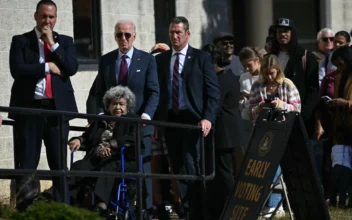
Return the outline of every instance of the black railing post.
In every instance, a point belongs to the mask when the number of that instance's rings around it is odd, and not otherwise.
[[[143,161],[143,157],[141,157],[141,140],[142,142],[141,135],[142,130],[141,128],[141,124],[137,123],[135,125],[135,138],[136,144],[135,153],[136,163],[138,170],[138,174],[141,174],[142,172]],[[142,180],[145,180],[139,176],[137,178],[137,212],[136,219],[138,220],[142,220],[142,213],[143,203],[143,196],[142,189],[143,185]]]
[[[201,136],[199,141],[201,149],[201,171],[200,175],[186,175],[162,174],[144,173],[142,168],[143,164],[143,158],[141,154],[141,147],[143,139],[142,123],[151,126],[172,127],[176,128],[200,130],[200,126],[175,123],[143,120],[138,118],[117,117],[101,115],[95,115],[76,113],[72,112],[37,109],[0,106],[0,112],[8,112],[15,113],[19,115],[36,115],[56,117],[58,118],[60,150],[57,152],[60,159],[60,166],[59,170],[44,170],[6,169],[0,168],[0,179],[14,179],[20,176],[34,174],[42,179],[49,180],[53,178],[58,178],[60,185],[60,195],[63,202],[69,202],[68,191],[67,176],[96,177],[112,177],[137,178],[137,212],[136,219],[142,219],[143,214],[144,202],[143,190],[144,179],[149,178],[187,180],[200,181],[204,184],[208,180],[212,180],[215,175],[215,152],[214,143],[212,143],[212,171],[208,176],[205,171],[205,157],[205,144],[204,137]],[[64,117],[97,120],[107,120],[105,121],[113,120],[125,123],[130,123],[135,125],[135,145],[136,163],[138,168],[138,172],[127,172],[123,173],[119,172],[91,171],[67,171],[67,148],[66,144],[67,138],[65,129],[67,125],[64,121]],[[15,122],[10,120],[3,120],[3,125],[15,126]],[[86,129],[82,127],[71,126],[70,129],[74,131],[85,131]],[[14,130],[14,145],[16,145],[16,133]],[[18,165],[18,161],[15,161],[15,166]],[[17,155],[18,152],[13,152]]]
[[[199,145],[200,149],[201,159],[200,158],[201,164],[201,173],[200,173],[203,178],[204,178],[205,174],[205,147],[206,147],[205,143],[205,139],[203,135],[202,131],[200,131],[200,147]],[[203,182],[203,187],[205,188],[206,186],[205,179],[201,182]]]
[[[61,163],[61,170],[64,171],[65,175],[61,176],[60,177],[60,196],[62,200],[64,203],[68,203],[69,201],[68,194],[67,175],[67,152],[65,132],[64,116],[63,115],[59,115],[58,118],[59,129],[60,149],[59,156]]]
[[[212,173],[208,174],[211,176],[215,177],[215,133],[213,129],[212,135],[211,139],[212,137],[211,148],[212,150],[211,153],[212,151],[211,155],[212,167],[211,171],[212,169]]]

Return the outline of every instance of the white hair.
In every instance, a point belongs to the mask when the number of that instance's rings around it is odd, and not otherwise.
[[[134,32],[136,33],[136,27],[134,23],[130,20],[120,20],[116,22],[115,27],[115,29],[118,25],[125,24],[132,24]]]
[[[108,111],[110,104],[113,99],[117,99],[118,100],[122,98],[126,99],[128,112],[130,113],[134,113],[135,106],[136,102],[136,99],[134,94],[128,87],[119,85],[115,87],[111,87],[109,90],[107,90],[103,98],[103,103],[106,110]]]
[[[335,33],[329,28],[324,28],[320,30],[317,35],[317,41],[321,39],[324,32],[325,33],[329,33],[333,35],[334,37]]]

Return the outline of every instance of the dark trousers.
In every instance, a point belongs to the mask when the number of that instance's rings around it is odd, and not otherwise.
[[[220,218],[221,214],[234,186],[233,167],[233,156],[234,148],[226,148],[222,149],[215,149],[215,178],[207,183],[206,195],[207,203],[207,209],[209,217],[208,219],[218,220]]]
[[[200,147],[199,143],[200,131],[196,130],[175,128],[165,127],[165,139],[174,173],[177,174],[196,175],[200,175],[200,169],[199,165],[200,159]],[[189,219],[203,219],[204,212],[203,207],[203,189],[201,181],[180,180],[178,183],[180,195],[185,209],[188,213]],[[168,121],[173,122],[195,125],[200,121],[192,115],[188,110],[184,110],[177,113],[169,111]]]
[[[328,139],[328,140],[322,142],[323,146],[323,150],[322,167],[322,182],[324,191],[324,195],[326,199],[329,199],[331,197],[332,193],[332,166],[331,153],[333,144],[332,139]]]
[[[105,204],[109,204],[110,199],[113,186],[116,178],[114,177],[100,177],[96,178],[76,177],[72,176],[70,179],[70,195],[72,199],[72,204],[83,202],[81,201],[77,201],[77,196],[81,188],[90,184],[91,182],[94,187],[94,193],[98,198],[99,201],[105,202]],[[77,161],[72,164],[71,170],[81,170],[94,171],[117,172],[121,172],[121,160],[119,155],[114,154],[114,155],[108,158],[101,159],[96,156],[87,156],[81,160]],[[136,165],[134,160],[126,160],[124,164],[125,172],[136,172]]]
[[[52,117],[36,116],[16,116],[14,130],[17,140],[14,146],[15,148],[15,154],[16,168],[23,169],[37,169],[40,158],[41,148],[43,139],[46,149],[47,159],[50,170],[58,170],[66,168],[66,164],[62,166],[60,156],[61,150],[61,146],[66,146],[69,129],[69,125],[68,122],[64,122],[64,144],[65,145],[60,145],[60,130],[57,117]],[[22,176],[16,179],[17,197],[17,207],[20,211],[26,209],[27,205],[27,201],[33,199],[33,188],[37,187],[38,181],[32,176]],[[60,177],[53,177],[53,194],[55,201],[68,203],[70,201],[64,201],[60,194]],[[47,109],[53,109],[50,105]]]
[[[143,141],[144,146],[143,163],[143,172],[146,173],[151,173],[151,156],[152,142],[151,137],[149,134],[148,136],[144,136]],[[151,209],[153,205],[153,198],[152,183],[152,179],[148,178],[145,179],[146,197],[146,209]]]
[[[346,195],[350,181],[352,177],[352,173],[351,169],[342,165],[338,165],[338,164],[333,167],[332,171],[333,177],[333,192],[330,201],[332,205],[336,205],[336,198],[338,194],[339,196],[339,206],[345,206],[346,204]],[[351,196],[350,199],[352,198]]]

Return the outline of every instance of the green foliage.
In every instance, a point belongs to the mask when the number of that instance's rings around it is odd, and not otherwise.
[[[13,211],[10,207],[6,205],[0,204],[0,218],[6,218],[10,217],[13,213]]]
[[[84,209],[81,209],[64,204],[60,203],[50,202],[51,203],[45,202],[38,202],[30,206],[26,211],[22,213],[18,212],[14,212],[4,206],[1,206],[0,211],[0,218],[12,219],[17,220],[42,220],[40,219],[47,220],[99,220],[104,218],[99,217],[99,213],[94,213]]]

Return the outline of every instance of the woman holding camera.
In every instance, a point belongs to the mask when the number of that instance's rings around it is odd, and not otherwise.
[[[288,112],[294,111],[299,112],[301,111],[301,102],[299,93],[296,87],[291,80],[285,77],[280,65],[278,59],[275,55],[271,55],[264,57],[261,67],[261,75],[258,81],[254,83],[251,89],[250,100],[250,107],[253,119],[255,119],[259,112],[265,107],[271,108],[275,110],[284,110]]]
[[[251,89],[250,104],[250,109],[254,120],[263,107],[271,108],[275,111],[286,110],[284,111],[290,112],[294,111],[299,112],[301,111],[301,102],[299,93],[296,87],[291,80],[285,78],[278,59],[275,55],[271,55],[264,57],[261,67],[261,74],[259,80],[254,83]],[[281,194],[272,194],[262,211],[264,218],[271,217],[273,211],[281,199]],[[285,215],[282,205],[274,215],[279,218]],[[274,178],[275,183],[281,172],[281,168],[279,167]]]

